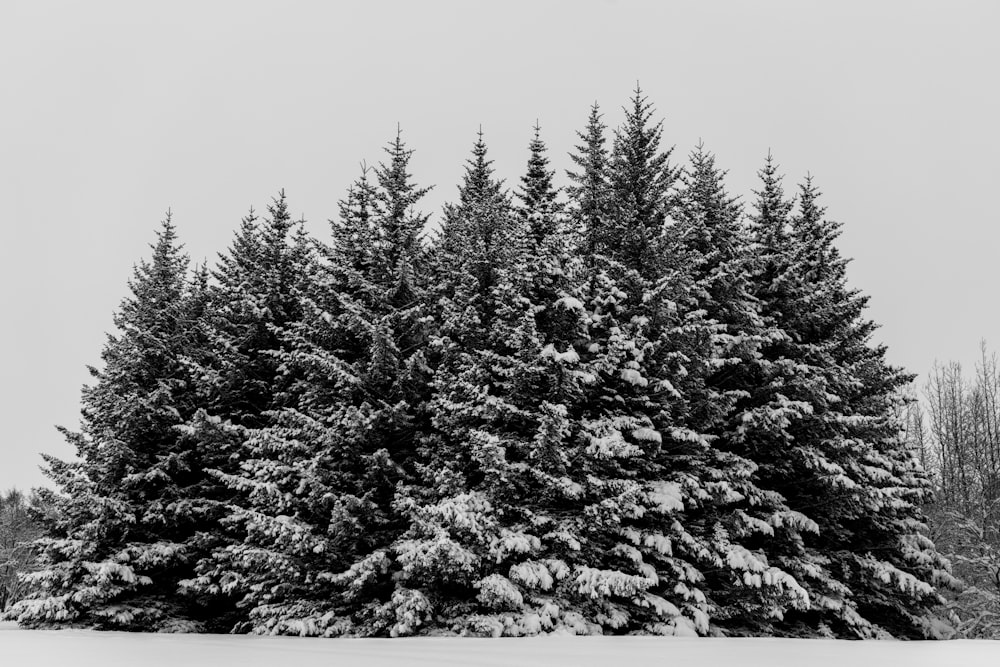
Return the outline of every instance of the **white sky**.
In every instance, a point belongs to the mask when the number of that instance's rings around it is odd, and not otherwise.
[[[401,122],[419,182],[438,186],[425,200],[429,213],[451,198],[480,123],[499,172],[513,186],[524,168],[532,126],[537,118],[560,171],[595,99],[615,126],[637,79],[666,120],[666,138],[681,159],[701,137],[729,172],[732,191],[747,196],[769,147],[782,167],[789,190],[810,170],[823,190],[830,215],[846,225],[840,248],[854,259],[850,279],[872,297],[870,310],[893,361],[923,375],[936,358],[973,361],[981,337],[1000,349],[1000,317],[995,306],[997,219],[993,194],[1000,179],[999,2],[624,1],[382,2],[56,2],[4,0],[0,18],[0,191],[4,219],[0,244],[0,348],[7,356],[0,375],[0,488],[40,484],[38,451],[71,455],[52,424],[76,426],[85,365],[99,363],[99,352],[134,262],[147,254],[154,230],[168,206],[194,260],[225,249],[241,216],[285,187],[295,214],[304,214],[319,235],[364,158],[373,164]]]

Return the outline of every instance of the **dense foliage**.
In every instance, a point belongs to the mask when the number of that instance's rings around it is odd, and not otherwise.
[[[54,492],[38,569],[24,580],[32,590],[8,615],[29,628],[66,624],[125,630],[249,632],[333,636],[397,636],[417,634],[528,635],[549,632],[919,638],[947,635],[938,589],[953,585],[949,567],[923,532],[929,482],[903,440],[897,390],[911,378],[887,364],[864,315],[865,298],[846,284],[845,264],[834,244],[839,227],[826,218],[810,179],[790,198],[769,155],[749,211],[727,192],[712,154],[700,145],[683,165],[662,145],[663,127],[638,89],[619,128],[609,135],[595,104],[582,131],[565,192],[559,188],[538,126],[529,144],[527,170],[512,194],[496,176],[481,132],[475,142],[455,202],[446,206],[439,233],[425,237],[427,222],[409,168],[412,153],[397,133],[379,167],[364,170],[343,199],[328,244],[314,240],[291,218],[282,192],[261,218],[251,211],[215,268],[189,268],[169,216],[158,232],[151,259],[139,264],[83,403],[83,427],[67,434],[79,453],[78,461],[47,460]]]

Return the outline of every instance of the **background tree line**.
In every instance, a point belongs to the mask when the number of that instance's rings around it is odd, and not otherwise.
[[[970,373],[957,362],[936,364],[921,387],[910,390],[914,401],[907,412],[908,439],[934,484],[934,499],[926,508],[930,522],[932,539],[953,564],[955,573],[965,584],[963,589],[950,595],[950,605],[961,619],[960,628],[971,637],[1000,638],[1000,378],[996,356],[983,341],[980,347],[980,358]]]
[[[32,571],[37,564],[37,552],[35,548],[34,541],[41,536],[42,530],[39,514],[42,510],[38,495],[34,494],[27,496],[19,490],[12,489],[0,496],[0,612],[6,611],[11,604],[21,598],[27,589],[20,575]]]

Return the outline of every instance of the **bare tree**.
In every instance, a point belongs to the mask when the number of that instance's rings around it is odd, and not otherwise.
[[[931,537],[940,550],[948,555],[953,564],[955,573],[965,584],[965,589],[952,600],[952,605],[961,621],[961,629],[969,636],[1000,638],[1000,373],[996,357],[982,342],[979,360],[971,377],[964,375],[960,364],[935,365],[925,385],[926,419],[920,406],[911,405],[907,418],[907,438],[920,457],[935,486],[936,500],[926,510],[931,526]]]
[[[41,534],[40,528],[32,514],[30,505],[32,501],[20,491],[13,489],[0,496],[0,612],[5,611],[11,604],[19,599],[23,592],[23,586],[19,575],[34,568],[35,555],[32,544]]]

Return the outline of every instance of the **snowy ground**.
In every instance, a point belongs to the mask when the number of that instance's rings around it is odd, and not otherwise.
[[[792,667],[967,667],[1000,665],[1000,642],[856,642],[821,640],[654,638],[650,637],[547,637],[491,640],[483,639],[427,638],[385,640],[335,640],[214,635],[168,635],[67,631],[22,631],[10,624],[0,624],[0,664],[7,666],[90,666],[110,667],[238,665],[242,667],[398,667],[406,664],[421,667],[490,667],[508,665],[519,667],[584,667],[589,666],[640,667],[659,665],[702,667]]]

